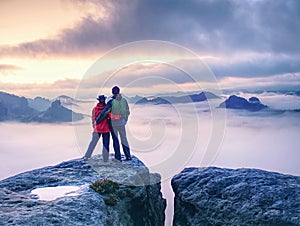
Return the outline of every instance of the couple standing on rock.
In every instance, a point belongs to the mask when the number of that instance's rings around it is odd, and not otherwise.
[[[101,136],[103,145],[102,153],[104,162],[107,162],[109,157],[109,149],[110,133],[111,133],[115,155],[113,161],[122,162],[120,150],[120,145],[118,136],[120,135],[121,144],[126,158],[123,160],[127,161],[131,160],[130,150],[126,134],[125,126],[128,120],[129,114],[130,114],[129,107],[127,102],[120,93],[120,89],[117,85],[112,88],[112,93],[113,95],[109,101],[105,103],[106,98],[104,95],[100,95],[97,99],[99,101],[93,109],[92,114],[92,122],[94,130],[92,135],[92,139],[84,156],[84,159],[87,160],[91,157],[93,151],[97,143]]]

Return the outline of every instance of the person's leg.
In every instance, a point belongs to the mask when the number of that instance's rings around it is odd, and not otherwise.
[[[113,140],[113,146],[115,154],[115,159],[120,160],[121,160],[120,146],[118,138],[118,133],[114,126],[113,127],[111,121],[109,124],[112,138]]]
[[[121,126],[117,128],[119,129],[118,130],[120,134],[121,143],[122,145],[123,151],[126,157],[126,159],[131,159],[130,149],[129,146],[126,134],[126,131],[125,126]]]
[[[84,156],[86,158],[90,158],[94,149],[97,144],[98,141],[100,137],[100,134],[96,132],[93,132],[92,135],[92,139],[89,144],[88,148]]]
[[[109,157],[109,144],[110,134],[109,132],[107,133],[102,133],[102,140],[103,146],[102,153],[104,162],[107,162]]]

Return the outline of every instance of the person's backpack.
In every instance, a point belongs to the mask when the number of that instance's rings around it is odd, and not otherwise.
[[[122,116],[126,121],[129,115],[129,109],[128,104],[126,100],[127,99],[121,98],[120,100],[116,99],[115,98],[112,102],[112,107],[111,111],[112,115],[111,114],[112,120],[116,120],[121,119]]]

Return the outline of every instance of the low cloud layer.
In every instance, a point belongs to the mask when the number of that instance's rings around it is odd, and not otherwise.
[[[223,60],[215,61],[211,60],[208,64],[214,72],[218,78],[228,77],[227,76],[248,78],[255,77],[264,77],[276,75],[281,74],[292,73],[296,73],[300,72],[300,56],[274,55],[263,54],[261,55],[256,55],[242,56],[238,59],[232,60]]]
[[[220,79],[220,86],[224,89],[240,90],[242,89],[250,91],[256,91],[260,90],[275,91],[289,90],[292,91],[299,90],[300,78],[300,73],[286,73],[288,74],[283,74],[265,77],[252,77],[243,78],[229,77],[225,77]]]
[[[11,123],[6,123],[0,122],[0,134],[2,138],[0,142],[1,146],[0,153],[1,159],[3,162],[0,167],[0,179],[1,179],[26,171],[59,163],[66,160],[81,157],[81,153],[77,149],[73,133],[73,126],[66,124],[61,125],[39,124]],[[35,142],[37,140],[40,142]]]
[[[11,75],[15,74],[15,72],[24,69],[21,67],[16,65],[6,64],[0,64],[0,74],[3,75]]]
[[[162,170],[161,174],[165,176],[171,173],[175,174],[187,166],[199,166],[210,139],[214,139],[212,132],[212,118],[207,105],[200,103],[198,104],[185,104],[170,106],[157,105],[131,106],[131,115],[127,126],[128,136],[132,149],[132,153],[141,159],[149,167],[154,170]],[[300,126],[297,113],[290,113],[275,115],[259,114],[228,110],[224,139],[220,149],[214,152],[219,155],[210,165],[233,168],[240,167],[252,167],[300,175],[300,169],[298,161],[300,155],[298,134]],[[2,161],[0,178],[4,178],[23,171],[56,163],[72,158],[82,157],[91,138],[92,129],[90,119],[86,118],[83,122],[72,124],[62,124],[58,125],[40,124],[1,123],[0,134],[2,138],[0,142],[1,149],[0,154]],[[271,103],[277,108],[283,107],[281,103],[294,101],[293,108],[297,108],[300,102],[299,97],[290,97],[274,94],[272,96],[260,95],[261,101]],[[86,113],[91,113],[92,103],[77,106],[77,110],[82,110]],[[101,153],[101,141],[94,152]],[[199,121],[197,121],[194,114],[198,115]],[[32,138],[39,140],[37,144]],[[159,164],[166,167],[159,168]],[[185,155],[183,159],[179,157]],[[111,154],[113,150],[111,145]],[[179,159],[183,161],[178,163]]]
[[[164,166],[163,173],[170,169],[173,174],[181,172],[182,168],[177,166],[179,161],[182,167],[194,166],[198,168],[204,152],[207,147],[207,141],[211,139],[212,119],[206,103],[199,103],[195,105],[191,104],[184,104],[179,108],[159,105],[147,106],[131,106],[131,115],[127,126],[128,136],[132,149],[132,153],[140,159],[149,167],[154,167],[158,164]],[[227,110],[227,121],[224,140],[216,158],[210,165],[221,167],[236,168],[257,168],[291,174],[300,175],[299,154],[299,139],[300,127],[298,113],[259,116],[249,113]],[[41,124],[0,123],[0,157],[2,161],[0,168],[0,179],[29,170],[50,165],[54,165],[66,160],[81,157],[85,152],[91,137],[92,129],[90,119],[86,118],[84,122],[71,125],[67,124],[53,125]],[[258,95],[262,102],[279,109],[294,109],[300,106],[300,97],[265,93]],[[170,180],[166,180],[161,184],[164,197],[168,199],[167,220],[171,225],[173,194],[170,184]],[[194,140],[195,134],[190,135],[191,140],[185,140],[186,144],[179,150],[181,154],[176,151],[182,141],[182,118],[188,121],[185,132],[188,136],[192,128],[198,127],[199,140]],[[76,110],[87,114],[91,113],[93,103],[85,103],[76,106]],[[100,140],[93,154],[101,153],[101,142]],[[188,155],[190,162],[182,162],[181,155]],[[194,109],[198,114],[199,119],[197,123],[193,114]],[[196,142],[198,143],[194,152],[189,147]],[[152,137],[157,138],[154,143],[148,142]],[[174,157],[174,165],[167,161]],[[109,152],[113,153],[112,141]],[[290,106],[282,106],[289,102]]]

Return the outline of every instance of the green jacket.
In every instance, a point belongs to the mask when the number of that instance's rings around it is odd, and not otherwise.
[[[126,122],[128,119],[128,117],[130,113],[128,104],[126,100],[127,99],[121,98],[122,99],[115,98],[117,99],[113,99],[112,102],[111,113],[117,115],[122,115]]]

